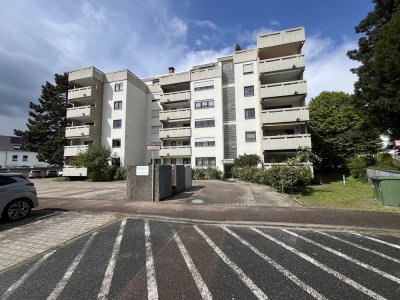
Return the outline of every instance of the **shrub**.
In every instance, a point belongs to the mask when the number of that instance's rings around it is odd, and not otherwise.
[[[234,164],[233,166],[237,168],[250,167],[257,167],[257,166],[261,161],[261,157],[255,154],[243,154],[245,155],[241,155],[234,159]]]
[[[311,169],[307,166],[281,165],[273,165],[268,171],[268,180],[270,181],[270,185],[274,188],[279,192],[284,193],[301,193],[305,191],[307,186],[311,181],[312,177]]]
[[[195,180],[214,179],[218,179],[218,180],[222,179],[224,173],[217,168],[212,167],[208,167],[206,168],[193,168],[192,171],[192,179]]]
[[[376,164],[373,165],[373,167],[381,169],[392,170],[400,170],[400,166],[397,161],[394,160],[391,154],[387,153],[378,153],[377,155],[376,162],[377,160]]]
[[[113,179],[113,180],[117,181],[126,180],[126,169],[122,167],[119,167],[116,171],[114,176]]]
[[[375,163],[375,159],[371,156],[366,155],[368,156],[356,156],[351,158],[347,160],[347,166],[349,170],[351,175],[355,178],[363,182],[367,182],[368,179],[366,171],[366,168],[373,165]]]
[[[234,177],[242,181],[250,182],[255,183],[261,184],[268,185],[270,181],[269,178],[269,173],[268,169],[265,169],[253,167],[245,167],[239,168],[235,167],[232,169],[232,173]]]

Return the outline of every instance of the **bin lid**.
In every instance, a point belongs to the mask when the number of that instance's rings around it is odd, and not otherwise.
[[[400,176],[375,176],[370,178],[373,180],[377,180],[379,181],[386,180],[396,180],[400,181]]]

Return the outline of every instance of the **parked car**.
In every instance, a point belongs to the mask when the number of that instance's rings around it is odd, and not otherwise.
[[[45,174],[45,177],[58,177],[58,173],[57,170],[47,170]]]
[[[12,221],[20,220],[28,216],[33,207],[37,207],[39,203],[36,190],[33,183],[26,178],[22,174],[10,173],[0,173],[0,218]]]
[[[41,171],[39,170],[31,170],[28,175],[28,178],[41,178],[42,176]]]

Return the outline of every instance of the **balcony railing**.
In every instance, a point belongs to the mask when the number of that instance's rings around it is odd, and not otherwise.
[[[162,139],[177,138],[181,138],[190,137],[191,135],[191,128],[189,127],[179,127],[175,128],[168,128],[160,129],[159,134],[159,138]]]
[[[300,27],[302,28],[296,28],[283,31],[277,32],[261,35],[257,37],[257,48],[261,48],[277,46],[279,45],[299,42],[299,43],[304,41],[305,37],[304,28]]]
[[[94,67],[88,67],[90,68],[85,68],[72,71],[68,72],[68,78],[70,82],[74,82],[74,81],[78,82],[81,80],[94,79],[98,80],[102,82],[104,81],[104,75],[101,71]]]
[[[78,176],[78,177],[82,176],[86,177],[87,175],[87,168],[78,168],[70,166],[64,166],[63,171],[63,176],[66,177],[73,177]]]
[[[84,152],[90,147],[87,145],[78,145],[74,146],[65,146],[64,149],[64,156],[75,156],[80,153],[83,152]]]
[[[301,134],[297,135],[287,135],[273,136],[263,137],[263,150],[295,150],[301,147],[307,147],[311,148],[311,136],[308,134]]]
[[[309,112],[308,107],[297,107],[280,109],[262,110],[262,124],[285,123],[289,122],[308,121],[309,119]]]
[[[182,109],[172,110],[160,111],[160,113],[159,117],[160,121],[178,120],[183,119],[190,119],[191,115],[191,109],[189,108],[187,109]]]
[[[307,85],[305,80],[300,80],[296,81],[292,81],[281,83],[269,84],[260,86],[260,92],[261,98],[272,98],[286,96],[301,95],[305,95],[307,92]]]
[[[298,55],[294,55],[276,58],[271,59],[261,60],[259,62],[259,73],[264,73],[280,71],[298,68],[305,68],[305,63],[304,56],[305,55],[302,54]]]
[[[160,150],[159,155],[161,157],[172,157],[187,156],[191,156],[191,146],[165,146]]]
[[[66,129],[65,134],[66,138],[80,138],[87,137],[91,135],[94,128],[94,126],[92,125],[83,125],[85,126],[80,126],[66,127]]]
[[[160,97],[160,103],[164,104],[169,103],[185,101],[190,101],[191,95],[190,91],[178,91],[180,92],[167,93],[161,94]]]
[[[90,106],[82,106],[78,107],[68,108],[67,111],[66,117],[69,119],[85,119],[93,117],[94,107],[89,105]]]
[[[188,71],[189,72],[175,73],[170,74],[160,77],[160,85],[167,85],[181,83],[186,82],[190,82],[191,78],[190,76],[190,72]]]
[[[222,76],[222,69],[219,67],[213,67],[215,68],[211,68],[192,70],[191,73],[191,80],[194,81],[208,79]]]

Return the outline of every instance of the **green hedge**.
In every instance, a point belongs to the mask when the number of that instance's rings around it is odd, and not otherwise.
[[[223,177],[223,172],[221,171],[217,168],[212,167],[209,167],[205,168],[193,168],[192,171],[192,179],[195,180],[215,179],[221,180]]]

